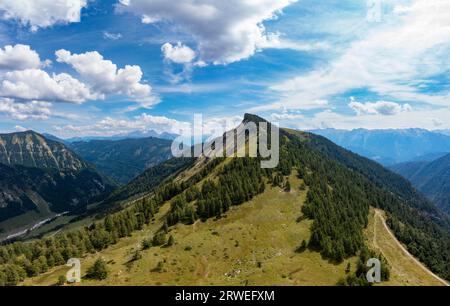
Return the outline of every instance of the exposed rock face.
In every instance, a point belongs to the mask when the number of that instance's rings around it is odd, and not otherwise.
[[[64,145],[55,141],[49,140],[43,136],[32,131],[7,134],[0,134],[0,163],[8,165],[19,165],[27,167],[62,169],[80,170],[87,167],[87,164],[79,158],[69,149]]]

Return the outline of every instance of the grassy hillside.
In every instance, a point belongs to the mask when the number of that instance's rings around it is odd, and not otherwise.
[[[130,262],[136,250],[141,250],[141,241],[152,236],[161,227],[165,215],[169,209],[169,203],[165,204],[153,223],[140,231],[101,252],[87,256],[82,259],[82,273],[99,258],[103,258],[108,263],[109,275],[106,280],[98,281],[84,279],[80,285],[270,285],[335,285],[345,274],[348,262],[354,270],[357,258],[352,257],[339,264],[335,264],[325,259],[317,252],[306,250],[302,252],[296,252],[300,240],[309,240],[311,221],[302,218],[301,208],[306,198],[307,190],[300,191],[301,180],[293,175],[290,179],[292,191],[286,192],[277,187],[270,187],[262,194],[242,206],[234,207],[219,220],[198,221],[192,225],[178,225],[172,228],[169,234],[175,238],[175,244],[170,247],[156,247],[140,252],[142,258]],[[422,270],[397,247],[392,238],[374,217],[372,209],[366,234],[367,242],[370,247],[383,252],[392,268],[391,280],[382,285],[437,285],[441,284]],[[66,274],[68,267],[59,267],[37,277],[25,280],[24,285],[51,285],[56,283],[60,275]],[[156,269],[159,262],[163,262],[161,272]]]
[[[388,262],[391,270],[391,276],[389,281],[383,283],[383,285],[394,286],[398,285],[421,286],[438,286],[443,285],[443,282],[439,281],[423,268],[415,261],[403,250],[399,247],[398,242],[389,232],[384,225],[385,213],[382,211],[371,209],[369,221],[369,224],[365,232],[367,243],[374,250],[381,252]]]
[[[143,230],[100,253],[88,256],[81,261],[84,267],[90,266],[99,256],[109,262],[110,276],[104,281],[83,281],[82,285],[118,285],[122,284],[145,285],[269,285],[304,285],[335,284],[344,275],[347,261],[337,265],[327,262],[319,253],[307,250],[302,253],[296,253],[300,240],[309,239],[311,221],[305,220],[297,222],[302,215],[301,208],[306,196],[306,191],[299,191],[300,180],[291,176],[293,191],[289,193],[277,188],[269,187],[267,191],[244,205],[233,208],[219,220],[210,219],[206,222],[198,221],[192,225],[178,225],[172,228],[169,234],[175,238],[175,244],[170,247],[156,247],[141,252],[143,258],[129,264],[129,262],[136,249],[140,249],[142,240],[152,236],[161,227],[164,214],[170,208],[167,202],[156,217],[156,221]],[[57,282],[58,276],[65,273],[66,268],[58,268],[48,273],[26,281],[25,285],[49,285]],[[162,272],[153,271],[160,262],[164,262]],[[348,262],[354,263],[355,259],[350,258]]]

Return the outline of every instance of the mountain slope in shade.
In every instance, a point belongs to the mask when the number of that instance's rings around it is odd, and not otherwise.
[[[173,158],[162,163],[152,167],[146,170],[127,184],[118,189],[111,194],[112,195],[105,200],[108,202],[113,202],[126,200],[141,195],[148,193],[155,189],[156,187],[169,178],[175,176],[193,164],[195,160],[192,158]]]
[[[385,165],[389,165],[416,160],[433,160],[426,156],[434,156],[450,152],[450,136],[435,132],[421,129],[377,130],[356,129],[351,131],[345,130],[325,129],[323,130],[314,130],[313,133],[326,137],[335,143],[351,151],[376,161]]]
[[[100,174],[90,165],[63,144],[47,139],[43,135],[30,131],[0,135],[0,228],[4,231],[13,231],[16,225],[24,226],[35,223],[40,218],[64,212],[82,212],[86,209],[88,204],[102,199],[115,189],[115,184],[111,180]],[[6,219],[8,222],[8,228],[4,229]],[[29,212],[37,212],[30,216]],[[10,221],[11,217],[16,219]]]
[[[41,134],[47,139],[50,140],[61,143],[67,145],[68,143],[67,141],[52,134],[46,133]]]
[[[149,137],[148,138],[115,140],[93,140],[86,142],[76,142],[69,145],[72,149],[86,160],[96,166],[99,171],[124,185],[147,169],[163,162],[172,157],[171,150],[171,146],[172,142],[169,140]]]
[[[68,170],[60,170],[24,167],[20,166],[9,166],[0,164],[0,222],[27,212],[27,211],[39,209],[38,201],[45,202],[50,212],[58,213],[78,211],[83,212],[89,204],[107,194],[113,190],[113,186],[108,184],[103,177],[94,170],[90,168],[86,168],[78,171]]]
[[[440,208],[449,213],[450,213],[450,154],[431,162],[417,162],[405,163],[392,166],[392,170],[402,175],[408,179],[431,200],[437,204]]]

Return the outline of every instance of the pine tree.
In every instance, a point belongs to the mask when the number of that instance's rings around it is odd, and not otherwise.
[[[174,245],[175,241],[173,236],[171,234],[168,240],[167,245],[168,247],[169,245],[169,247]]]
[[[161,246],[165,244],[166,242],[166,234],[163,232],[161,232],[157,234],[153,237],[152,244],[154,246]]]
[[[346,274],[349,274],[351,270],[351,263],[348,263],[346,268],[345,271]]]
[[[162,229],[164,233],[168,233],[169,231],[169,227],[167,221],[164,221],[163,227]]]
[[[58,280],[56,284],[58,286],[64,286],[62,285],[66,284],[67,280],[65,275],[60,275],[58,278]]]
[[[145,250],[146,250],[152,247],[153,243],[152,245],[152,240],[150,239],[144,239],[142,242],[142,249]]]
[[[285,190],[286,192],[290,192],[291,190],[291,186],[289,180],[288,180],[285,185]]]
[[[108,271],[106,262],[102,259],[100,258],[89,268],[88,268],[86,277],[90,279],[102,280],[106,279],[108,275]]]

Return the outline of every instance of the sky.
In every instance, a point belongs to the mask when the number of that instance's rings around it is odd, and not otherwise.
[[[202,114],[207,128],[229,122],[238,122],[246,112],[257,114],[282,126],[305,130],[327,128],[352,129],[422,128],[431,130],[450,129],[450,1],[444,0],[189,0],[169,1],[160,0],[0,0],[0,133],[32,129],[42,133],[50,133],[63,138],[125,134],[136,130],[178,133],[192,121],[194,114]]]

